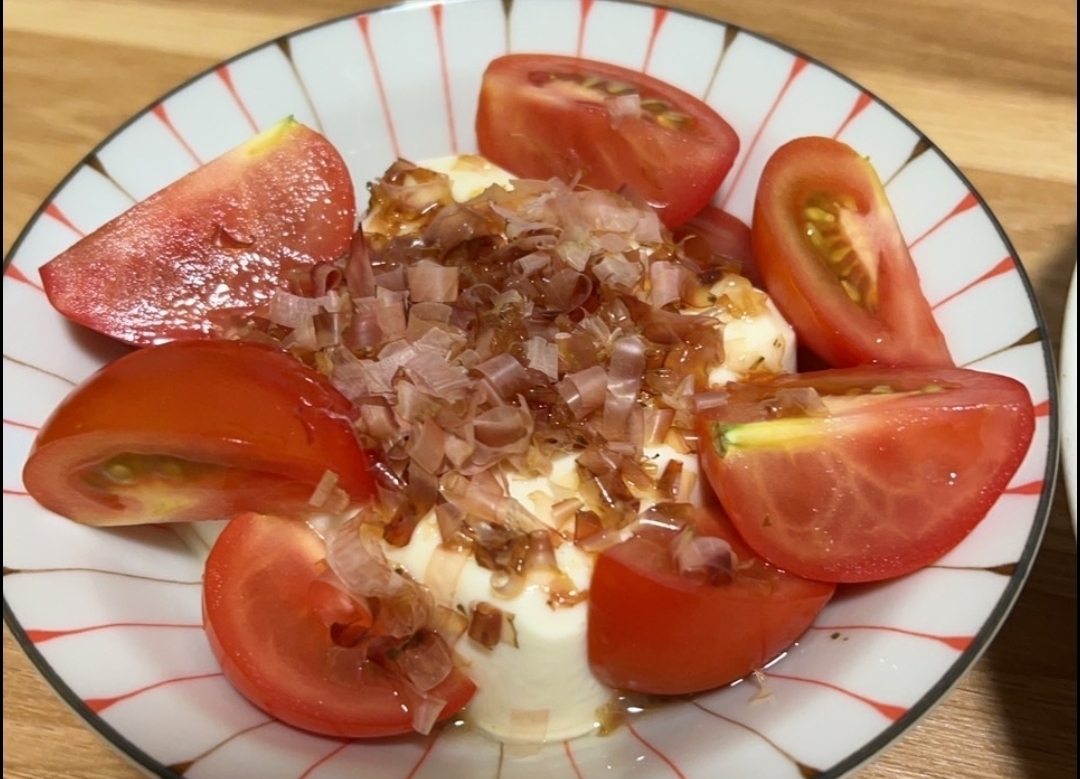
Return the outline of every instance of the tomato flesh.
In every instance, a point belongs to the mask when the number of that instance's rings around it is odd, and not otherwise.
[[[1034,431],[1034,414],[1025,386],[1008,377],[962,369],[884,369],[870,366],[790,375],[729,386],[731,401],[702,413],[698,421],[703,465],[711,485],[743,538],[762,557],[792,573],[828,582],[866,582],[900,576],[932,563],[970,533],[1002,493],[1025,456]]]
[[[324,377],[283,351],[262,344],[221,341],[180,341],[134,351],[107,365],[69,395],[42,427],[23,470],[23,481],[30,494],[46,508],[77,521],[98,525],[227,518],[245,510],[313,511],[308,499],[328,471],[336,475],[337,485],[355,500],[365,500],[375,492],[366,457],[350,421],[356,410]]]
[[[476,124],[479,151],[484,157],[524,178],[559,178],[593,188],[615,191],[627,188],[653,205],[667,226],[674,227],[699,211],[717,189],[736,158],[740,142],[735,132],[719,115],[697,98],[647,75],[607,63],[553,55],[517,54],[493,59],[485,73],[481,88]],[[619,109],[621,99],[633,103],[625,113]]]
[[[799,341],[834,368],[873,363],[900,366],[953,367],[953,360],[919,283],[917,272],[881,184],[871,164],[851,147],[829,138],[808,137],[793,140],[778,149],[764,167],[756,198],[751,237],[755,260],[769,294],[796,331]]]
[[[832,596],[834,585],[803,579],[765,563],[745,545],[719,508],[701,511],[696,520],[698,534],[726,539],[739,564],[731,579],[714,582],[681,574],[672,557],[673,532],[665,529],[643,532],[602,552],[597,561],[590,587],[588,634],[589,659],[593,671],[601,681],[615,688],[653,694],[684,694],[698,692],[730,683],[764,666],[784,651],[801,635]]]
[[[249,313],[265,302],[274,289],[285,286],[290,275],[315,263],[333,261],[348,250],[355,227],[354,187],[342,157],[325,138],[291,119],[286,120],[159,191],[85,237],[41,268],[42,283],[52,305],[69,319],[132,345],[147,345],[171,340],[214,337],[231,314]]]
[[[359,662],[334,636],[311,603],[310,591],[322,572],[326,545],[305,522],[274,516],[246,514],[231,520],[214,546],[206,564],[203,595],[204,626],[212,650],[228,680],[255,705],[289,725],[325,735],[352,738],[386,736],[410,732],[413,726],[412,708],[420,703],[393,675],[372,662]],[[445,702],[437,718],[443,719],[462,709],[476,690],[470,681],[457,669],[428,692],[431,697]]]

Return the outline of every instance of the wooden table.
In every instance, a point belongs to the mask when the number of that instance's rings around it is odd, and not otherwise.
[[[1005,227],[1031,277],[1056,347],[1068,281],[1076,260],[1077,172],[1076,3],[1065,0],[913,0],[903,3],[864,3],[860,0],[820,0],[810,3],[681,0],[673,5],[721,17],[799,48],[854,78],[914,122],[968,175]],[[295,28],[379,4],[364,0],[4,0],[4,254],[35,209],[68,170],[106,134],[162,93],[217,61]],[[860,773],[860,779],[898,779],[902,777],[1055,779],[1076,775],[1076,547],[1063,490],[1059,485],[1046,538],[1029,582],[998,638],[956,690],[906,737]],[[140,775],[61,704],[4,629],[4,776],[8,779],[126,779]]]

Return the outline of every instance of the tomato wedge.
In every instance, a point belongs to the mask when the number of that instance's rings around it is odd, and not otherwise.
[[[412,731],[416,707],[434,702],[441,707],[436,719],[442,719],[462,709],[475,691],[473,684],[456,668],[424,696],[405,686],[400,678],[371,661],[358,662],[348,649],[337,642],[314,605],[313,587],[324,570],[325,543],[306,523],[277,516],[246,514],[231,520],[213,547],[206,564],[203,595],[204,625],[209,643],[226,676],[240,693],[272,716],[295,727],[327,735],[352,738],[387,736]]]
[[[54,307],[69,319],[132,345],[147,345],[176,339],[212,337],[229,314],[249,312],[261,303],[295,271],[319,262],[333,261],[348,251],[356,220],[353,184],[343,159],[326,138],[289,118],[130,208],[46,264],[40,270],[45,291]]]
[[[847,145],[829,138],[809,137],[794,140],[779,148],[765,165],[758,188],[752,226],[752,245],[756,262],[769,294],[796,330],[799,341],[834,368],[872,363],[900,366],[953,367],[953,360],[921,288],[917,272],[876,172],[870,162]]]
[[[245,510],[312,511],[309,498],[328,471],[336,475],[337,485],[355,500],[366,500],[374,491],[365,452],[361,449],[349,418],[355,413],[351,403],[322,376],[287,353],[266,345],[226,341],[179,341],[135,351],[107,365],[71,393],[41,428],[23,471],[23,481],[30,494],[48,510],[93,526],[226,518]]]
[[[602,552],[598,559],[590,585],[588,645],[590,663],[595,676],[614,688],[653,694],[687,694],[725,685],[761,668],[785,650],[805,631],[834,593],[834,585],[804,579],[779,570],[760,559],[747,547],[718,506],[697,512],[693,521],[698,537],[724,539],[733,553],[734,573],[717,579],[682,573],[672,550],[679,533],[663,526],[648,529]]]
[[[762,557],[793,574],[833,582],[866,582],[898,576],[928,565],[959,543],[981,520],[1009,483],[1028,450],[1035,426],[1032,404],[1025,386],[1009,377],[963,369],[888,369],[870,366],[782,376],[728,387],[731,402],[706,410],[698,420],[703,466],[709,480],[743,539]]]
[[[696,258],[706,255],[734,262],[739,273],[749,279],[753,285],[760,288],[764,285],[753,257],[750,228],[737,217],[719,208],[707,204],[691,218],[672,231],[674,240],[683,242],[684,251],[691,257]]]
[[[715,111],[696,98],[658,79],[612,64],[556,55],[515,54],[493,59],[483,76],[476,123],[479,152],[486,158],[523,178],[578,180],[586,187],[616,191],[627,188],[653,205],[670,228],[676,226],[700,210],[718,188],[739,151],[738,135]]]

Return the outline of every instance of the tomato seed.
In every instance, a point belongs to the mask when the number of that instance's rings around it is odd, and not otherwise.
[[[858,289],[850,282],[846,279],[840,279],[840,284],[851,300],[857,304],[862,305],[862,297]]]
[[[104,467],[105,474],[111,481],[122,484],[131,484],[134,480],[134,470],[129,466],[121,462],[114,460],[107,463]]]
[[[844,260],[848,258],[852,260],[846,264],[850,267],[853,262],[857,262],[857,258],[854,255],[854,253],[850,247],[845,245],[828,253],[828,259],[830,263],[841,275],[846,276],[850,272],[850,268],[845,271]]]
[[[156,458],[153,464],[153,472],[158,475],[168,479],[180,479],[184,474],[184,468],[181,461],[171,458]]]
[[[804,224],[804,231],[810,244],[835,276],[850,299],[866,311],[873,312],[877,307],[877,291],[872,276],[852,247],[851,241],[842,226],[839,216],[841,210],[853,211],[856,205],[850,196],[835,197],[819,194],[811,196],[802,213],[807,220]]]
[[[605,79],[595,75],[585,75],[569,73],[552,73],[544,71],[533,71],[528,74],[529,83],[541,87],[553,81],[568,82],[589,90],[615,96],[633,94],[639,91],[633,84]],[[654,97],[642,97],[640,107],[645,114],[651,116],[661,126],[671,130],[684,131],[695,126],[695,121],[693,117],[675,110],[670,102]]]
[[[807,222],[805,226],[805,234],[814,248],[821,252],[826,251],[829,247],[829,243],[813,222]]]
[[[825,209],[815,206],[810,206],[805,209],[804,214],[812,223],[817,222],[834,223],[836,220],[836,216]]]
[[[657,116],[657,121],[660,125],[669,129],[678,130],[685,130],[693,125],[693,121],[691,117],[674,111],[668,111]]]
[[[606,82],[601,82],[605,91],[613,95],[617,95],[632,94],[637,92],[636,88],[632,85],[620,82],[604,81]]]

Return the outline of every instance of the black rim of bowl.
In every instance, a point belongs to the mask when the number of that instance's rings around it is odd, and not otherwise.
[[[1048,454],[1042,492],[1029,536],[1010,580],[986,621],[968,646],[941,677],[895,722],[836,764],[822,771],[816,779],[841,779],[878,756],[938,705],[987,649],[1013,607],[1029,575],[1048,523],[1058,465],[1058,387],[1050,336],[1028,276],[1002,226],[968,178],[922,131],[885,101],[859,83],[816,58],[771,37],[707,15],[674,8],[677,12],[711,23],[720,24],[802,58],[864,92],[906,126],[939,157],[976,198],[1014,260],[1035,317],[1047,373],[1050,406]],[[147,773],[162,779],[183,779],[183,775],[156,761],[90,709],[51,666],[29,638],[4,597],[3,618],[19,645],[62,701],[118,751]],[[292,38],[358,16],[352,12],[309,25],[244,50],[193,75],[134,114],[105,137],[68,172],[35,211],[3,261],[5,271],[31,229],[51,201],[98,152],[132,124],[168,98],[220,67]],[[361,16],[426,4],[401,0],[365,10]],[[611,0],[620,4],[656,6],[647,0]],[[467,3],[473,0],[446,0]]]

